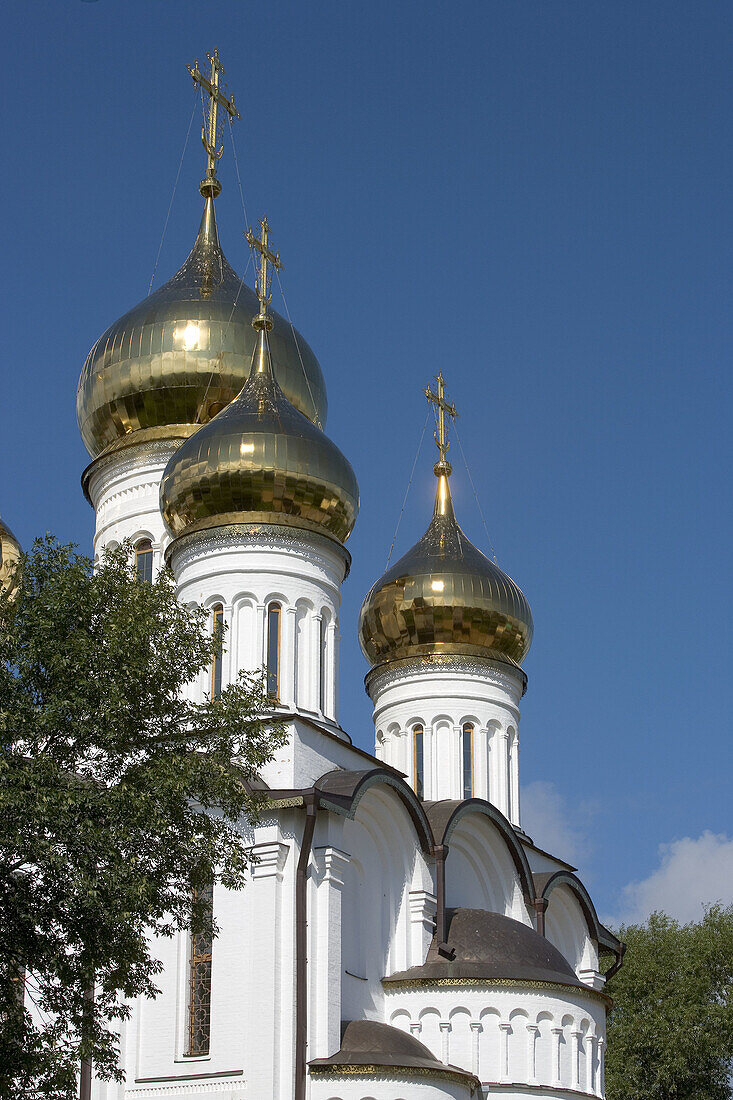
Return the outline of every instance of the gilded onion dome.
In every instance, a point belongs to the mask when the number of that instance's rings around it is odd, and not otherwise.
[[[359,508],[358,486],[351,465],[332,441],[286,398],[273,374],[267,328],[261,326],[249,378],[235,400],[184,443],[170,459],[161,481],[160,496],[162,516],[173,536],[231,524],[265,523],[318,531],[345,543],[353,528]]]
[[[16,538],[4,522],[0,518],[0,589],[13,591],[15,587],[12,577],[15,566],[19,560],[21,552],[20,544]]]
[[[240,278],[225,259],[218,238],[212,189],[201,183],[205,206],[197,239],[183,266],[168,282],[113,324],[95,343],[82,370],[77,393],[77,418],[84,443],[93,458],[123,440],[186,438],[229,403],[240,390],[248,375],[256,340],[251,323],[259,307],[257,296]],[[318,361],[303,337],[294,332],[287,320],[273,312],[274,324],[270,338],[273,366],[278,382],[293,405],[315,423],[325,424],[327,409],[325,384]]]
[[[470,655],[486,657],[518,665],[529,650],[533,629],[531,609],[519,586],[471,543],[456,522],[449,485],[450,465],[445,458],[447,450],[441,412],[441,461],[434,466],[438,482],[433,516],[425,534],[370,590],[361,607],[359,626],[360,645],[371,666],[412,657],[434,655]],[[442,379],[439,375],[440,397],[443,401]],[[445,408],[455,416],[455,410],[446,404]]]

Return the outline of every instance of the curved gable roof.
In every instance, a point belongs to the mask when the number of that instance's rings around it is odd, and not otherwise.
[[[437,844],[449,846],[450,836],[461,819],[470,814],[479,814],[488,818],[500,834],[506,845],[517,872],[526,904],[530,907],[534,904],[535,890],[531,870],[525,851],[508,819],[491,802],[478,798],[465,800],[446,800],[424,803],[425,811]]]
[[[324,774],[315,784],[315,788],[322,796],[325,802],[333,801],[335,808],[353,818],[359,802],[369,789],[377,785],[387,786],[393,789],[405,807],[413,822],[423,851],[430,852],[434,844],[434,836],[423,805],[409,786],[395,771],[382,768],[360,770],[351,770],[335,769]]]
[[[559,870],[554,872],[540,873],[533,876],[537,898],[547,901],[555,888],[566,885],[574,894],[584,915],[590,936],[603,948],[615,955],[619,963],[626,946],[599,921],[593,902],[587,890],[581,881],[574,873],[564,870]]]

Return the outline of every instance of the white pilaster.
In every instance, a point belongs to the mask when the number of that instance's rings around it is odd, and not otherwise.
[[[423,890],[414,890],[409,893],[410,930],[410,966],[423,965],[435,930],[437,898],[433,894]]]
[[[475,796],[489,801],[488,764],[488,739],[486,730],[483,726],[477,725],[474,728],[473,740],[474,762],[474,770],[473,779]]]
[[[536,1067],[536,1041],[540,1030],[538,1026],[533,1024],[527,1024],[527,1050],[528,1082],[531,1084],[537,1084]]]
[[[560,1046],[563,1034],[563,1027],[553,1027],[551,1031],[553,1038],[553,1085],[557,1087],[561,1086],[561,1051]]]
[[[472,1071],[474,1075],[479,1076],[479,1065],[480,1035],[483,1030],[483,1025],[478,1021],[471,1021],[470,1026],[472,1034]]]
[[[287,606],[281,614],[281,637],[280,658],[281,662],[280,683],[280,701],[283,706],[290,708],[296,708],[296,610],[294,606]]]
[[[586,1091],[591,1094],[595,1092],[595,1077],[596,1037],[590,1033],[586,1033],[585,1037],[586,1055]]]
[[[452,1024],[448,1021],[441,1021],[439,1025],[441,1036],[441,1060],[447,1064],[450,1062],[450,1033],[452,1029]]]
[[[309,706],[314,713],[320,712],[320,694],[321,662],[326,656],[322,653],[321,638],[321,615],[316,613],[311,616],[310,623],[310,641],[311,663],[309,681],[310,690],[309,695],[310,699]]]
[[[497,787],[495,804],[502,813],[508,816],[509,812],[508,800],[509,796],[509,772],[508,733],[506,729],[502,728],[497,730],[495,737],[495,742],[497,750]]]
[[[312,969],[312,991],[311,1001],[315,1010],[309,1043],[310,1057],[326,1057],[338,1051],[340,1044],[341,1005],[340,992],[342,978],[341,927],[342,910],[341,899],[345,871],[350,859],[347,854],[332,846],[315,848],[313,853],[317,878],[315,950]]]
[[[257,930],[257,950],[252,952],[252,972],[250,978],[252,1002],[258,1008],[241,1021],[246,1029],[246,1042],[250,1052],[256,1052],[256,1058],[251,1058],[251,1064],[256,1067],[250,1085],[253,1095],[279,1096],[279,1034],[281,1019],[281,941],[282,877],[289,850],[288,845],[276,839],[256,843],[253,847],[253,854],[256,860],[252,868],[252,879],[249,884],[252,928]]]
[[[512,1027],[510,1023],[506,1022],[499,1023],[500,1034],[500,1057],[501,1063],[500,1067],[501,1073],[500,1079],[503,1081],[509,1081],[509,1036],[512,1031]]]
[[[580,1089],[580,1051],[583,1035],[579,1030],[575,1030],[571,1033],[572,1041],[572,1080],[574,1088]]]
[[[520,796],[519,773],[519,753],[520,749],[518,736],[515,731],[510,747],[511,812],[510,817],[512,824],[520,827]]]

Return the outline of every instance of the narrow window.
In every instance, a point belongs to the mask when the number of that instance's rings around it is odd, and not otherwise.
[[[322,615],[320,625],[320,667],[319,690],[319,707],[321,714],[325,714],[326,708],[327,686],[326,680],[327,676],[326,648],[327,640],[327,621]]]
[[[213,886],[209,886],[195,898],[204,902],[206,909],[204,924],[200,932],[191,935],[190,942],[189,994],[188,1046],[186,1052],[190,1057],[209,1054],[211,1025],[211,988],[213,933]]]
[[[143,581],[152,582],[153,562],[153,550],[151,541],[147,539],[139,541],[135,548],[135,566],[138,579]]]
[[[211,695],[212,699],[218,698],[221,694],[222,686],[222,661],[223,657],[221,648],[223,633],[224,622],[223,615],[223,607],[220,603],[213,607],[213,625],[212,634],[215,640],[216,648],[213,659],[212,670]]]
[[[463,798],[466,799],[473,797],[473,742],[474,726],[470,723],[465,723],[462,728],[462,765],[463,787]]]
[[[267,694],[271,700],[278,701],[279,697],[280,632],[280,625],[281,609],[279,604],[271,604],[268,609],[267,624],[266,678]]]
[[[415,792],[421,800],[424,796],[424,733],[422,725],[414,726],[413,733],[413,740]]]

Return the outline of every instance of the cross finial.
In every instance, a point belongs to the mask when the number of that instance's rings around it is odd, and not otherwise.
[[[273,252],[269,246],[269,235],[270,227],[266,215],[260,220],[261,234],[259,241],[250,228],[245,235],[249,244],[260,253],[260,270],[256,280],[257,295],[260,303],[260,312],[253,320],[252,324],[255,329],[272,329],[273,325],[272,319],[267,310],[271,297],[269,290],[271,277],[268,269],[270,265],[277,270],[283,268],[278,252]]]
[[[439,373],[436,379],[437,394],[428,386],[424,392],[426,397],[430,403],[436,406],[436,413],[437,429],[434,436],[440,455],[439,461],[434,468],[437,477],[443,474],[449,476],[453,469],[447,459],[447,455],[450,445],[447,438],[446,425],[446,413],[453,422],[458,415],[454,405],[448,402],[446,396],[443,375]]]
[[[218,124],[218,108],[221,106],[231,120],[242,118],[235,105],[234,97],[227,98],[220,89],[220,76],[225,71],[219,60],[218,49],[215,49],[213,55],[207,53],[207,58],[211,65],[211,74],[209,79],[200,71],[197,58],[192,66],[187,66],[195,85],[199,85],[209,96],[208,120],[202,128],[202,142],[208,156],[208,163],[206,177],[200,184],[201,195],[215,197],[221,192],[221,185],[216,176],[216,165],[223,152],[223,144],[217,148]]]

